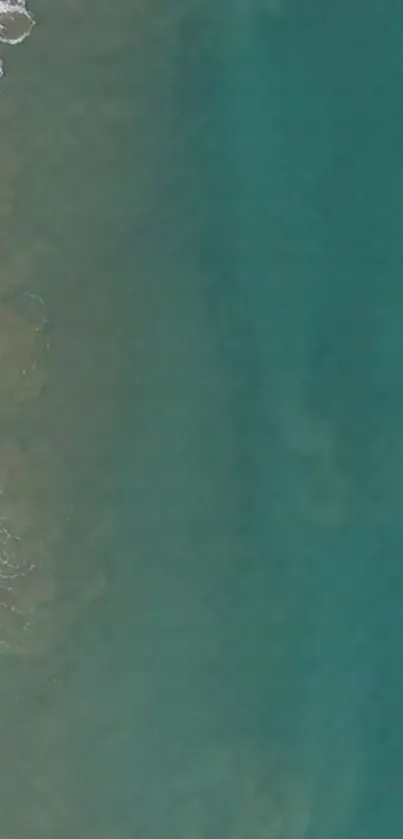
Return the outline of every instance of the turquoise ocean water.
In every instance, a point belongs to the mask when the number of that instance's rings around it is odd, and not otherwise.
[[[85,5],[77,0],[37,0],[31,7],[37,23],[25,44],[1,48],[6,73],[0,84],[0,427],[0,576],[1,839],[376,839],[401,836],[401,699],[403,452],[402,321],[401,262],[402,126],[400,114],[402,13],[392,3],[309,0],[170,0],[118,0]]]

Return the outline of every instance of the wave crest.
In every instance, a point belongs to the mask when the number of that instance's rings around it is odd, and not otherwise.
[[[12,0],[0,0],[0,42],[12,45],[16,45],[24,41],[30,34],[35,22],[32,14],[26,7],[24,2],[12,2]]]

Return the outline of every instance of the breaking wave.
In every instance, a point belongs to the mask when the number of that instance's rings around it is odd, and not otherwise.
[[[32,15],[21,0],[17,2],[12,2],[12,0],[0,0],[0,42],[13,45],[21,43],[28,37],[32,30],[34,23],[34,19]]]
[[[0,43],[11,45],[15,45],[23,42],[30,34],[35,22],[32,14],[26,7],[24,0],[0,0]],[[0,79],[4,74],[4,65],[0,58]]]

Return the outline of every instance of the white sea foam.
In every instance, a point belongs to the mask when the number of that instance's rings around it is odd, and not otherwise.
[[[0,0],[0,42],[13,45],[23,42],[31,33],[34,23],[34,19],[22,0]]]

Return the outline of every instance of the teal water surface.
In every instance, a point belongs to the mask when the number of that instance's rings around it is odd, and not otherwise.
[[[4,54],[8,73],[1,83],[0,237],[3,259],[0,329],[6,337],[0,360],[1,487],[0,542],[32,558],[14,585],[7,553],[0,562],[8,575],[0,614],[2,731],[0,835],[8,839],[236,839],[353,839],[401,835],[401,682],[400,675],[402,518],[400,216],[401,144],[400,97],[402,70],[399,11],[384,3],[240,0],[100,3],[89,8],[74,0],[36,0],[36,27],[27,43]]]

